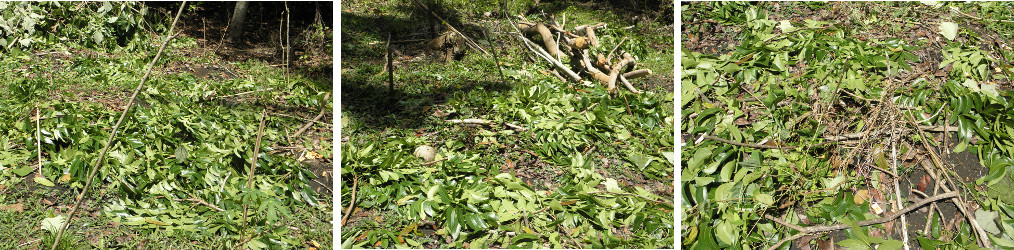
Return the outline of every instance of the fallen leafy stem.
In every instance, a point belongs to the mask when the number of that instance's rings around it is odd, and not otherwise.
[[[804,235],[821,232],[841,230],[849,228],[852,226],[846,224],[824,225],[819,225],[807,227],[803,227],[789,223],[776,217],[766,214],[765,218],[769,219],[790,228],[799,231],[796,235],[782,240],[768,248],[770,250],[777,249],[780,245],[789,240],[801,237]],[[925,205],[938,200],[957,197],[959,193],[955,191],[953,191],[927,198],[916,203],[899,211],[887,216],[875,219],[865,220],[857,222],[857,226],[865,226],[885,223]]]
[[[734,145],[738,146],[742,146],[755,148],[766,149],[776,149],[785,150],[794,149],[797,147],[783,147],[767,145],[759,144],[754,144],[742,143],[729,140],[714,136],[708,135],[703,135],[703,138]]]

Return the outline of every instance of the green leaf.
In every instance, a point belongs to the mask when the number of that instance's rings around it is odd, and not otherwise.
[[[628,158],[640,171],[644,171],[644,170],[654,159],[655,158],[645,155],[643,155],[634,153],[629,155]]]
[[[520,243],[529,242],[534,242],[539,241],[540,237],[534,234],[526,233],[521,233],[523,234],[519,234],[513,238],[512,245],[516,245]]]
[[[188,156],[188,151],[184,146],[180,145],[176,149],[174,153],[176,158],[177,163],[185,163]]]
[[[930,239],[920,236],[918,238],[920,245],[923,249],[937,249],[939,246],[944,245],[949,243],[943,241],[932,239]]]
[[[53,183],[44,177],[40,176],[39,177],[35,177],[33,180],[37,183],[48,187],[53,187],[54,185],[54,183]]]
[[[994,221],[998,214],[998,212],[994,211],[988,211],[981,209],[974,211],[976,220],[983,230],[991,234],[996,235],[1001,233]]]
[[[623,190],[618,186],[618,182],[615,179],[611,178],[607,178],[603,185],[605,185],[607,191],[614,192],[623,192]]]
[[[953,151],[953,152],[958,153],[964,152],[966,149],[966,148],[968,145],[967,141],[963,140],[961,140],[958,145],[956,145]]]
[[[66,222],[66,218],[62,215],[58,215],[58,216],[50,218],[43,219],[41,222],[41,228],[55,234],[64,226]]]
[[[662,152],[662,155],[672,164],[676,164],[676,160],[675,153],[673,152]]]
[[[941,22],[939,26],[940,32],[943,36],[949,40],[954,40],[957,34],[958,29],[958,25],[956,23],[950,22]]]
[[[845,247],[849,249],[871,249],[870,246],[857,239],[847,239],[836,243],[839,245]]]
[[[721,221],[716,228],[716,235],[721,242],[726,244],[735,245],[738,234],[738,230],[730,223],[726,221]]]
[[[844,176],[836,176],[838,177],[830,178],[823,178],[824,183],[826,188],[833,188],[837,186],[848,179]]]
[[[30,166],[23,166],[23,167],[16,169],[15,168],[12,172],[16,174],[17,176],[22,177],[26,176],[34,171],[34,170],[35,169]]]
[[[797,29],[798,28],[793,27],[793,25],[787,20],[782,20],[777,28],[781,29],[783,33],[791,32]]]
[[[900,249],[903,247],[903,243],[901,241],[897,240],[888,240],[878,246],[877,250],[895,250]]]
[[[767,206],[771,206],[774,203],[773,198],[771,195],[762,193],[755,196],[756,201]]]

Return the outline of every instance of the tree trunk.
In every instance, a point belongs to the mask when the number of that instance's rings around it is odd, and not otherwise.
[[[228,42],[233,43],[238,42],[242,36],[242,32],[243,24],[245,20],[245,16],[247,12],[248,1],[238,1],[235,8],[234,13],[230,21],[227,40]]]

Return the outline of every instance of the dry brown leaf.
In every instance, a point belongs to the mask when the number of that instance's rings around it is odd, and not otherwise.
[[[0,206],[0,210],[2,210],[10,212],[22,212],[24,211],[24,207],[22,203],[18,203],[16,204],[8,205],[4,206]]]
[[[931,179],[929,175],[923,175],[916,187],[920,192],[926,193],[928,186],[930,185]]]

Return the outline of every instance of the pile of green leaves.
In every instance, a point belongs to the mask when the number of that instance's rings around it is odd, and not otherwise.
[[[363,135],[370,131],[366,123],[344,114],[343,133],[353,136],[342,148],[343,202],[351,201],[352,179],[359,179],[355,208],[381,214],[382,219],[358,219],[342,229],[343,247],[487,247],[491,246],[516,247],[671,248],[674,239],[673,208],[666,197],[660,197],[642,187],[621,185],[616,179],[599,174],[590,156],[598,155],[622,159],[622,166],[651,179],[672,180],[673,161],[657,151],[673,147],[673,93],[650,93],[611,97],[601,88],[591,88],[589,93],[577,91],[547,76],[534,77],[521,72],[534,72],[536,65],[513,69],[517,78],[533,82],[529,85],[496,92],[481,87],[455,93],[444,106],[446,111],[497,121],[507,121],[529,128],[523,132],[507,129],[479,129],[473,134],[457,134],[434,141],[400,133],[380,138]],[[504,161],[494,153],[512,145],[530,149],[542,161],[563,170],[563,175],[553,178],[558,187],[554,190],[541,190],[500,169]],[[437,159],[445,159],[432,165],[422,165],[423,161],[410,154],[419,145],[431,145],[438,149]],[[453,239],[448,245],[421,232],[426,221],[433,221],[437,228],[436,235]],[[466,80],[474,75],[457,64],[447,67],[464,76],[450,78],[441,84],[456,85],[454,78]],[[456,126],[445,127],[443,119],[427,116],[425,123],[455,131],[462,129]],[[405,104],[429,102],[426,98],[402,100]],[[588,151],[596,147],[595,155]]]
[[[866,204],[854,204],[848,188],[860,183],[834,174],[830,149],[810,150],[806,146],[821,143],[829,127],[812,119],[799,119],[813,110],[812,104],[837,103],[844,91],[865,100],[889,99],[907,108],[901,115],[916,117],[924,125],[940,125],[946,121],[959,128],[960,144],[953,150],[957,152],[968,150],[979,155],[981,161],[991,172],[975,182],[992,188],[1010,185],[1009,168],[1013,147],[1014,121],[1010,116],[1013,107],[1008,100],[1010,92],[998,90],[990,81],[1006,77],[989,67],[1000,63],[975,47],[949,41],[942,52],[944,60],[937,66],[941,69],[951,66],[947,81],[938,83],[917,79],[891,92],[885,89],[885,76],[898,74],[899,69],[913,70],[911,64],[920,60],[910,53],[919,47],[897,39],[861,41],[852,33],[839,25],[807,20],[803,23],[769,20],[760,8],[751,7],[743,13],[743,40],[733,53],[715,56],[684,50],[682,57],[682,130],[697,136],[707,134],[739,142],[754,143],[770,140],[781,141],[797,149],[777,150],[744,147],[710,140],[692,141],[682,148],[682,204],[683,246],[695,248],[754,248],[768,246],[798,232],[763,218],[763,214],[786,213],[789,223],[800,224],[795,211],[783,211],[778,205],[792,200],[814,205],[802,210],[815,224],[847,223],[879,217],[865,210]],[[988,225],[992,243],[1006,247],[1014,246],[1009,194],[992,191],[979,200],[985,214],[979,223]],[[915,235],[925,249],[948,244],[969,247],[977,244],[967,231],[949,233],[945,241],[936,240],[941,234],[939,224],[933,224],[933,235]],[[837,244],[849,247],[870,248],[876,245],[895,249],[901,246],[900,241],[876,239],[866,236],[866,229],[856,227],[847,231],[851,238]],[[855,121],[870,111],[871,106],[858,104],[844,107],[842,120]],[[761,117],[749,124],[736,124],[736,119],[747,118],[747,106],[759,108]],[[865,124],[858,122],[849,124],[847,132],[862,131]],[[958,27],[941,24],[942,32],[956,34]],[[984,195],[972,189],[975,196]]]
[[[308,86],[324,86],[295,76],[291,82],[280,81],[283,75],[278,72],[214,83],[196,79],[190,74],[173,74],[153,77],[138,96],[138,103],[131,109],[114,139],[93,185],[119,191],[113,200],[97,201],[104,215],[117,222],[142,228],[160,229],[187,234],[196,233],[228,239],[227,244],[236,244],[247,238],[251,247],[292,247],[306,244],[289,225],[306,222],[289,221],[294,207],[331,210],[329,206],[321,206],[319,197],[308,185],[315,176],[300,162],[273,147],[290,145],[286,136],[305,121],[274,115],[268,116],[258,156],[253,155],[263,103],[252,103],[282,100],[278,105],[318,110],[331,104],[323,101],[324,92],[312,91]],[[81,102],[47,99],[60,96],[73,100],[75,95],[103,94],[97,98],[107,99],[111,96],[129,96],[130,83],[137,83],[147,64],[143,55],[125,55],[117,58],[76,56],[59,66],[69,69],[48,74],[42,73],[51,66],[27,53],[13,52],[11,57],[0,58],[0,67],[13,68],[29,60],[37,62],[26,74],[4,73],[0,78],[11,91],[0,95],[0,158],[0,183],[11,187],[36,170],[36,151],[43,151],[41,177],[33,179],[40,185],[81,189],[121,112],[97,102]],[[215,97],[263,88],[275,88],[258,94],[246,101],[225,100]],[[322,155],[330,155],[330,146],[309,145],[308,139],[303,146]],[[256,62],[239,65],[251,72],[264,72],[268,67]],[[254,158],[258,162],[252,188],[247,188],[248,172]],[[41,116],[38,127],[28,112],[37,105]],[[249,205],[251,211],[244,217],[244,205]]]
[[[31,50],[36,48],[72,44],[93,48],[116,48],[138,38],[148,12],[147,7],[136,2],[89,2],[75,3],[55,2],[0,2],[0,51]]]

